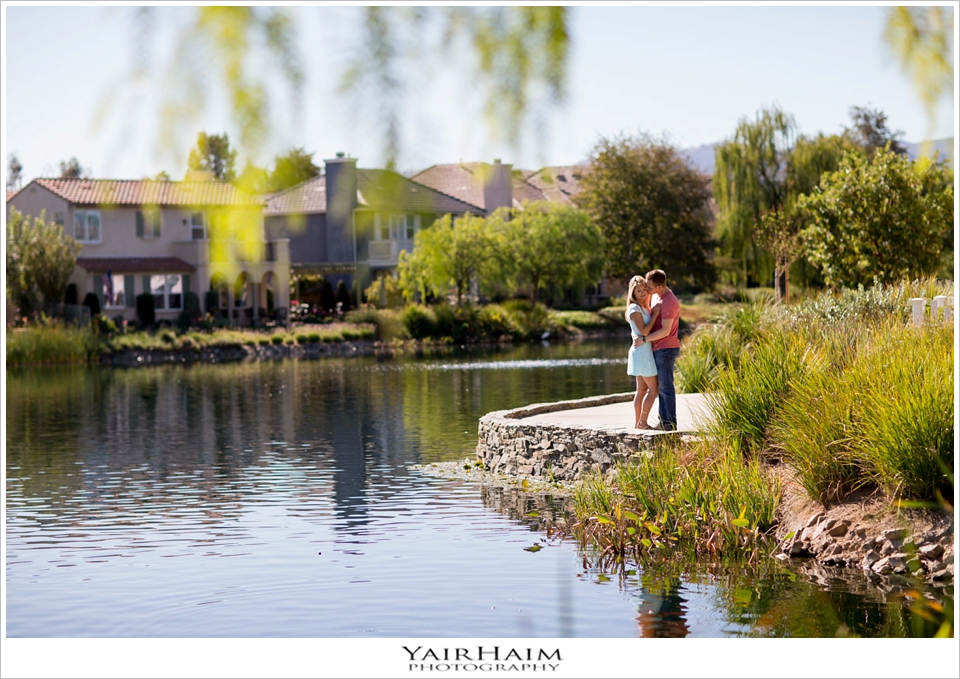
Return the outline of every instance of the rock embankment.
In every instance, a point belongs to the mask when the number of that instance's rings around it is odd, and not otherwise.
[[[317,358],[327,356],[346,356],[373,355],[385,350],[379,342],[369,341],[348,341],[343,342],[267,345],[231,345],[184,350],[180,349],[158,350],[147,349],[139,350],[130,349],[101,355],[100,365],[131,367],[150,365],[184,363],[220,363],[259,360],[271,360],[289,358]]]
[[[852,567],[880,575],[907,575],[937,582],[953,581],[954,576],[954,528],[952,515],[946,511],[931,509],[895,509],[888,498],[878,494],[864,497],[855,496],[841,503],[825,508],[807,499],[793,481],[788,479],[785,483],[784,497],[780,509],[780,521],[777,533],[780,543],[779,559],[813,559],[824,565]]]

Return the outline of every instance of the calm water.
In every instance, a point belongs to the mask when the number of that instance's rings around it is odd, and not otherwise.
[[[630,390],[620,343],[521,347],[507,351],[390,359],[362,358],[123,369],[8,371],[6,410],[6,567],[8,637],[393,637],[834,636],[838,631],[866,635],[912,635],[915,619],[897,594],[910,584],[828,569],[792,572],[773,562],[750,568],[730,565],[650,566],[613,574],[600,571],[572,544],[548,539],[529,509],[557,510],[554,499],[431,477],[411,468],[418,463],[464,459],[476,446],[477,420],[484,412],[527,404]],[[930,598],[952,602],[941,590],[930,590]]]

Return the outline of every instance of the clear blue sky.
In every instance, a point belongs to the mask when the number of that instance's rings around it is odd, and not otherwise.
[[[852,104],[883,109],[892,128],[904,131],[907,142],[928,138],[927,118],[911,85],[888,54],[881,39],[887,7],[777,6],[579,6],[571,8],[572,45],[567,102],[550,113],[546,143],[537,143],[529,133],[519,149],[491,140],[472,81],[462,73],[434,64],[434,70],[421,76],[403,107],[404,136],[398,165],[404,170],[421,169],[435,163],[500,158],[522,168],[571,163],[584,159],[599,137],[641,131],[667,134],[682,148],[717,142],[731,135],[739,119],[775,102],[794,116],[802,133],[840,132]],[[137,34],[133,7],[4,6],[4,168],[9,153],[15,153],[24,167],[24,179],[57,174],[59,162],[75,155],[97,177],[138,178],[166,170],[175,178],[183,175],[186,152],[199,130],[236,133],[213,87],[210,106],[198,121],[180,130],[182,140],[175,149],[164,148],[157,135],[158,76],[138,88],[118,86],[144,41]],[[342,150],[357,158],[361,167],[378,167],[384,160],[382,142],[370,117],[357,114],[356,107],[336,93],[343,58],[355,47],[360,8],[301,7],[294,11],[306,73],[305,97],[298,122],[283,114],[266,158],[295,144],[315,153],[315,162]],[[157,17],[153,63],[160,74],[174,48],[172,28],[190,17],[191,7],[159,7]],[[933,139],[954,135],[955,112],[952,100],[944,102]],[[91,127],[99,106],[109,113],[98,132]],[[288,100],[280,88],[278,103],[286,115]]]

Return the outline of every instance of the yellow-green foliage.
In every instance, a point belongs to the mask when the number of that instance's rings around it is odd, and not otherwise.
[[[758,546],[758,538],[773,526],[781,491],[780,481],[755,460],[747,460],[734,453],[727,442],[714,440],[685,444],[667,441],[660,444],[649,458],[645,455],[618,465],[615,485],[611,487],[598,477],[586,480],[575,494],[575,510],[579,520],[575,528],[582,539],[589,539],[616,553],[668,550],[673,545],[692,547],[695,551],[718,554],[748,551]]]
[[[916,329],[909,320],[909,298],[951,293],[951,285],[925,280],[824,295],[793,307],[746,307],[697,332],[678,365],[683,379],[698,371],[700,384],[709,395],[717,419],[712,435],[731,442],[736,450],[748,456],[781,455],[795,467],[800,481],[811,497],[825,504],[839,499],[861,485],[878,485],[893,498],[928,501],[952,492],[953,454],[953,326],[938,321]]]
[[[98,338],[92,329],[78,329],[51,322],[20,330],[7,331],[6,340],[6,362],[7,366],[24,365],[71,364],[97,361],[99,356]]]

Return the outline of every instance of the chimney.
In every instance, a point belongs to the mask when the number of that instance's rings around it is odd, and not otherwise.
[[[354,260],[353,243],[353,213],[357,206],[357,178],[356,159],[345,157],[344,152],[337,152],[335,158],[325,160],[326,211],[326,231],[328,254],[332,261],[350,261]]]
[[[502,164],[498,157],[489,168],[484,179],[484,208],[487,214],[492,214],[498,207],[513,207],[511,164]]]

